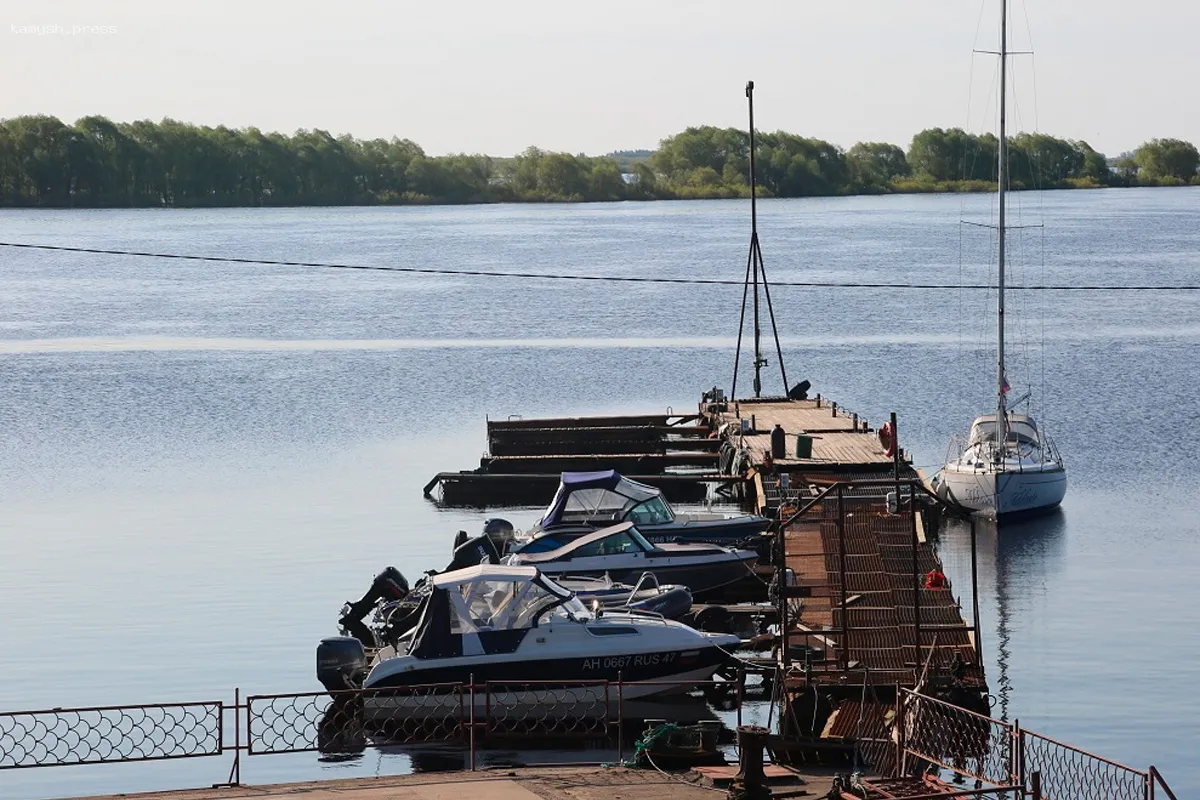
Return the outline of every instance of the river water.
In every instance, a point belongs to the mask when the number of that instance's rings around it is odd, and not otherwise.
[[[0,711],[78,705],[232,699],[234,688],[257,693],[313,690],[314,644],[333,630],[336,611],[389,562],[411,575],[444,565],[455,530],[475,530],[493,512],[438,508],[420,494],[436,471],[470,468],[485,447],[485,417],[691,408],[704,388],[730,385],[741,290],[736,286],[575,283],[156,260],[0,248],[0,509],[4,577],[0,584]],[[1140,767],[1156,763],[1182,797],[1200,792],[1200,703],[1190,684],[1200,670],[1194,571],[1200,560],[1200,448],[1195,381],[1200,372],[1200,295],[1194,292],[1014,292],[1010,294],[1013,392],[1034,388],[1038,413],[1067,458],[1071,485],[1061,514],[1039,523],[980,533],[980,576],[987,669],[1000,712],[1027,727]],[[714,201],[642,204],[376,209],[21,211],[0,213],[0,241],[369,265],[640,276],[742,278],[748,241],[746,203]],[[942,461],[948,438],[991,404],[994,296],[982,290],[806,289],[777,286],[772,293],[789,375],[876,422],[897,411],[902,441],[927,469]],[[987,283],[992,232],[958,222],[987,219],[987,197],[898,196],[762,202],[759,229],[773,281]],[[1081,285],[1195,283],[1200,272],[1200,191],[1195,188],[1018,194],[1020,231],[1012,252],[1012,282]],[[206,760],[0,772],[0,797],[24,798],[204,785],[221,779],[222,764]],[[247,758],[242,778],[255,783],[412,769],[407,755],[370,753],[359,761],[326,765],[310,755]],[[966,533],[949,530],[940,549],[960,593],[969,585]],[[502,512],[522,526],[537,514],[519,509]],[[764,388],[779,390],[773,357]]]

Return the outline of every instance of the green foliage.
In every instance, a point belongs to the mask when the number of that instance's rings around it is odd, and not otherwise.
[[[1170,185],[1183,185],[1195,178],[1200,161],[1200,154],[1194,144],[1176,139],[1155,139],[1144,144],[1135,151],[1133,158],[1138,168],[1138,179],[1159,182],[1169,179]]]
[[[977,135],[969,134],[959,128],[944,129],[932,128],[918,133],[911,142],[907,157],[913,175],[933,181],[979,180],[996,182],[999,140],[991,134]]]
[[[646,200],[676,198],[733,198],[749,196],[749,134],[736,128],[691,127],[662,141],[658,150],[627,150],[596,158],[531,148],[512,158],[498,159],[476,153],[431,157],[410,139],[357,139],[320,130],[299,130],[294,135],[192,125],[172,120],[115,123],[101,116],[88,116],[69,126],[52,116],[38,115],[0,121],[0,206],[95,207],[332,205]],[[974,136],[959,129],[930,128],[915,135],[907,153],[890,143],[858,143],[847,151],[827,142],[780,131],[758,135],[755,158],[760,196],[793,197],[858,193],[991,191],[995,188],[998,141],[993,135]],[[1010,177],[1013,188],[1037,188],[1200,184],[1196,146],[1179,140],[1157,139],[1110,162],[1086,143],[1037,134],[1019,134],[1010,140]]]
[[[857,143],[846,154],[846,160],[850,171],[851,185],[854,191],[861,193],[875,193],[886,192],[895,180],[910,176],[911,170],[904,151],[896,145],[884,143]]]

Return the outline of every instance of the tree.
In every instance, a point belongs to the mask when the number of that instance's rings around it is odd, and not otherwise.
[[[1079,172],[1080,177],[1089,178],[1100,184],[1108,184],[1111,180],[1111,174],[1106,157],[1090,147],[1087,142],[1081,141],[1077,143],[1084,155],[1083,163]]]
[[[588,187],[585,165],[575,156],[564,153],[548,153],[542,157],[537,169],[538,187],[548,198],[558,200],[582,200]]]
[[[979,136],[969,134],[959,128],[944,129],[933,128],[922,131],[913,137],[907,156],[907,160],[914,174],[936,181],[976,180],[993,181],[997,180],[998,139],[989,133]]]
[[[902,149],[895,145],[883,143],[857,143],[845,154],[853,190],[862,192],[885,191],[893,178],[908,176],[911,172],[907,159]]]
[[[589,179],[588,199],[595,200],[617,200],[625,198],[626,184],[616,160],[609,158],[599,158],[594,161]]]
[[[1188,142],[1176,139],[1154,139],[1137,148],[1133,157],[1139,169],[1139,178],[1146,178],[1152,180],[1160,180],[1165,178],[1189,181],[1195,178],[1200,161],[1200,154],[1195,146]]]
[[[1060,185],[1070,178],[1079,176],[1084,164],[1085,154],[1077,143],[1042,134],[1032,133],[1021,133],[1010,139],[1010,156],[1009,173],[1010,181],[1032,188],[1041,188]]]
[[[627,191],[628,195],[646,199],[654,199],[658,194],[658,179],[652,167],[647,162],[638,162],[633,165],[633,180]]]

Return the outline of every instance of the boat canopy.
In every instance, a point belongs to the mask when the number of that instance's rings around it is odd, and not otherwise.
[[[418,658],[446,658],[484,653],[511,652],[528,630],[536,626],[543,614],[563,604],[576,616],[587,616],[586,608],[571,592],[542,574],[533,566],[481,564],[476,566],[434,576],[431,581],[432,591],[423,601],[409,654]]]
[[[1007,416],[1007,430],[1005,438],[1006,442],[1014,442],[1037,445],[1041,442],[1036,423],[1030,416],[1010,412]],[[976,418],[972,425],[969,441],[970,445],[986,442],[993,442],[997,440],[996,414],[988,414]]]
[[[562,472],[559,487],[551,503],[537,524],[544,528],[559,524],[575,522],[613,523],[627,520],[641,524],[661,524],[673,521],[674,514],[658,489],[626,478],[613,470],[591,472]]]
[[[510,557],[518,564],[535,564],[595,556],[654,551],[658,548],[645,539],[632,523],[626,522],[598,530],[570,541],[555,549],[536,553],[519,552]]]

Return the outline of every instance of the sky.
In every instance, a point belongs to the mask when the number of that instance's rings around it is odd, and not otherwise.
[[[847,148],[858,141],[887,141],[905,146],[923,128],[959,126],[976,133],[995,128],[996,57],[971,54],[973,48],[996,49],[1000,0],[389,0],[85,0],[4,0],[0,10],[0,118],[45,112],[69,121],[94,113],[119,121],[171,118],[194,123],[284,131],[314,127],[364,138],[395,136],[415,140],[431,155],[459,152],[511,155],[531,146],[597,155],[619,149],[654,148],[660,140],[690,125],[746,126],[744,82],[755,80],[756,127],[821,138]],[[1112,157],[1156,136],[1200,142],[1200,104],[1194,92],[1200,72],[1200,0],[1011,0],[1012,46],[1035,54],[1012,59],[1015,128],[1083,140]]]

